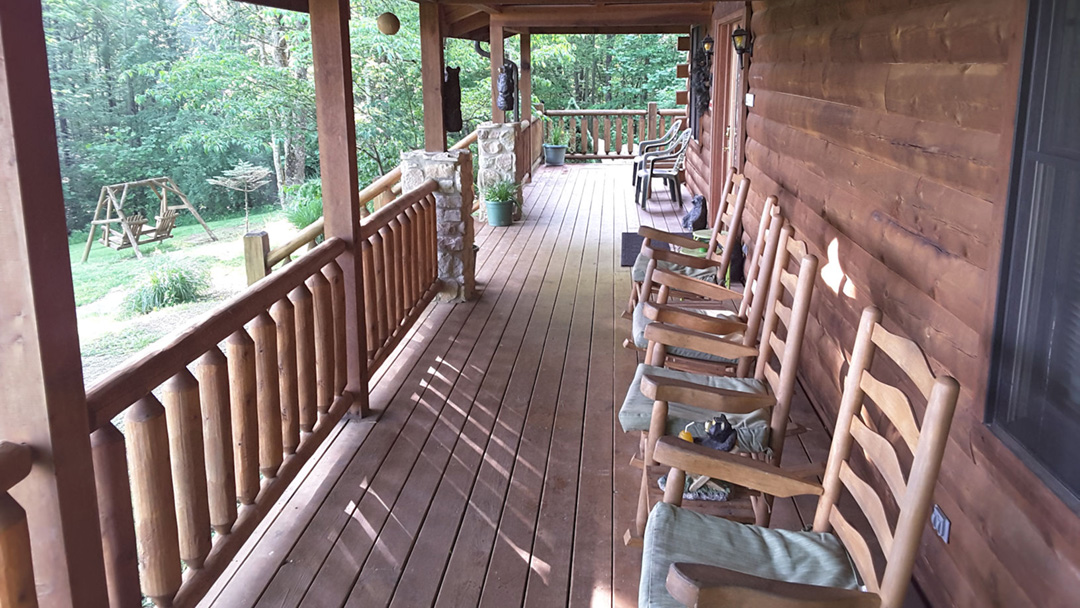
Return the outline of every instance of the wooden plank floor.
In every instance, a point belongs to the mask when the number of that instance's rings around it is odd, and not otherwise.
[[[371,403],[376,414],[366,419],[344,418],[202,603],[220,607],[457,606],[635,606],[641,554],[619,540],[633,517],[639,476],[628,464],[638,439],[620,431],[615,417],[637,363],[637,354],[620,346],[630,324],[620,317],[629,289],[629,270],[619,266],[620,234],[646,224],[678,232],[680,214],[666,193],[657,191],[646,212],[634,206],[629,165],[616,163],[543,168],[526,190],[526,220],[508,228],[479,228],[478,300],[461,305],[433,304],[421,317],[411,335],[373,379]],[[789,443],[785,455],[792,464],[825,458],[829,440],[805,399],[794,418],[812,431]],[[797,528],[813,517],[806,504],[778,500],[774,523]]]

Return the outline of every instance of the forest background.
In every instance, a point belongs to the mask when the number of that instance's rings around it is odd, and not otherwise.
[[[86,233],[102,185],[165,175],[173,177],[207,219],[229,216],[243,209],[243,198],[206,182],[242,161],[272,169],[274,181],[252,195],[252,206],[287,205],[291,194],[319,176],[310,34],[307,15],[264,8],[229,0],[44,0],[45,20],[69,232]],[[358,164],[361,185],[365,185],[397,165],[401,151],[423,147],[418,8],[411,0],[353,1],[351,30]],[[678,82],[674,67],[680,60],[674,35],[536,35],[532,36],[533,102],[543,101],[547,108],[644,108],[650,100],[672,108]],[[446,65],[461,68],[463,133],[449,135],[452,142],[490,117],[490,80],[488,62],[475,51],[472,41],[447,39]],[[399,17],[402,29],[394,36],[382,35],[376,28],[376,16],[389,10]],[[518,61],[516,36],[506,43],[508,58]]]

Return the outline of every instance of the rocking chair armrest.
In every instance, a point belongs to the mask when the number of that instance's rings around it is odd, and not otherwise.
[[[743,294],[717,284],[666,270],[662,268],[655,268],[651,277],[654,285],[663,285],[672,290],[690,294],[699,297],[719,302],[742,299]]]
[[[719,413],[740,414],[748,414],[764,408],[771,407],[777,403],[773,394],[761,394],[713,387],[684,380],[646,374],[642,379],[640,388],[644,396],[655,401],[683,403],[705,408]]]
[[[803,495],[823,495],[823,486],[815,481],[809,481],[787,472],[773,464],[703,446],[672,436],[666,436],[659,439],[654,450],[653,458],[660,464],[697,475],[704,475],[777,497],[786,498]]]
[[[650,342],[657,342],[665,346],[676,346],[727,359],[738,359],[744,357],[751,357],[758,354],[758,349],[710,334],[692,330],[673,324],[658,323],[654,322],[647,325],[643,336]]]
[[[650,246],[643,248],[642,253],[648,257],[655,260],[669,262],[696,269],[715,269],[720,267],[720,262],[706,257],[697,257],[665,249],[658,249]]]
[[[819,586],[768,579],[738,572],[721,567],[703,564],[672,563],[666,581],[666,588],[673,598],[687,606],[732,608],[766,606],[777,608],[880,608],[881,598],[876,594],[857,590]]]
[[[677,325],[688,329],[721,336],[742,332],[747,329],[747,325],[741,321],[712,316],[689,309],[667,304],[659,304],[651,302],[644,302],[644,309],[645,317],[651,321]]]
[[[639,235],[653,241],[661,241],[670,244],[688,248],[704,249],[708,247],[708,243],[704,243],[684,236],[660,230],[647,226],[641,226],[638,230]]]

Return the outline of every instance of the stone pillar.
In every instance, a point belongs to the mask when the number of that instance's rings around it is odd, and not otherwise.
[[[515,148],[519,127],[518,123],[500,123],[486,122],[478,126],[479,169],[478,182],[482,201],[487,188],[498,182],[506,180],[517,182],[516,170],[517,166]],[[480,210],[480,218],[486,222],[486,207],[481,203]]]
[[[473,184],[472,155],[468,150],[443,152],[414,151],[403,153],[401,166],[402,174],[401,181],[403,193],[418,187],[428,179],[435,179],[441,187],[435,192],[437,228],[438,273],[443,285],[438,297],[442,301],[459,302],[473,299],[475,295],[475,255],[473,249],[474,229],[471,215],[474,197]]]

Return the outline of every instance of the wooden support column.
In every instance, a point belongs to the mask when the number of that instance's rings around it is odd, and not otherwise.
[[[446,134],[444,123],[442,92],[444,65],[444,41],[440,16],[440,5],[433,2],[419,2],[419,7],[424,127],[425,150],[431,152],[446,151]]]
[[[503,27],[502,23],[493,18],[490,21],[490,66],[492,97],[491,101],[492,117],[492,122],[500,123],[505,122],[505,112],[499,109],[497,105],[498,89],[498,79],[504,59],[504,46]]]
[[[532,115],[532,111],[531,96],[532,92],[531,71],[531,36],[526,29],[519,33],[520,41],[520,75],[519,86],[521,101],[520,114],[522,121],[531,121]]]
[[[29,476],[9,492],[27,513],[40,606],[107,607],[108,600],[77,325],[54,118],[40,0],[3,0],[0,4],[0,241],[4,246],[0,251],[0,341],[3,361],[0,366],[0,440],[27,444],[33,451],[33,467]]]
[[[345,325],[348,367],[346,388],[353,396],[353,409],[361,415],[368,414],[368,378],[361,255],[360,210],[352,84],[350,45],[348,24],[350,9],[348,0],[309,0],[309,8],[311,25],[318,134],[326,236],[342,238],[348,249],[337,259],[344,276],[346,321]]]

